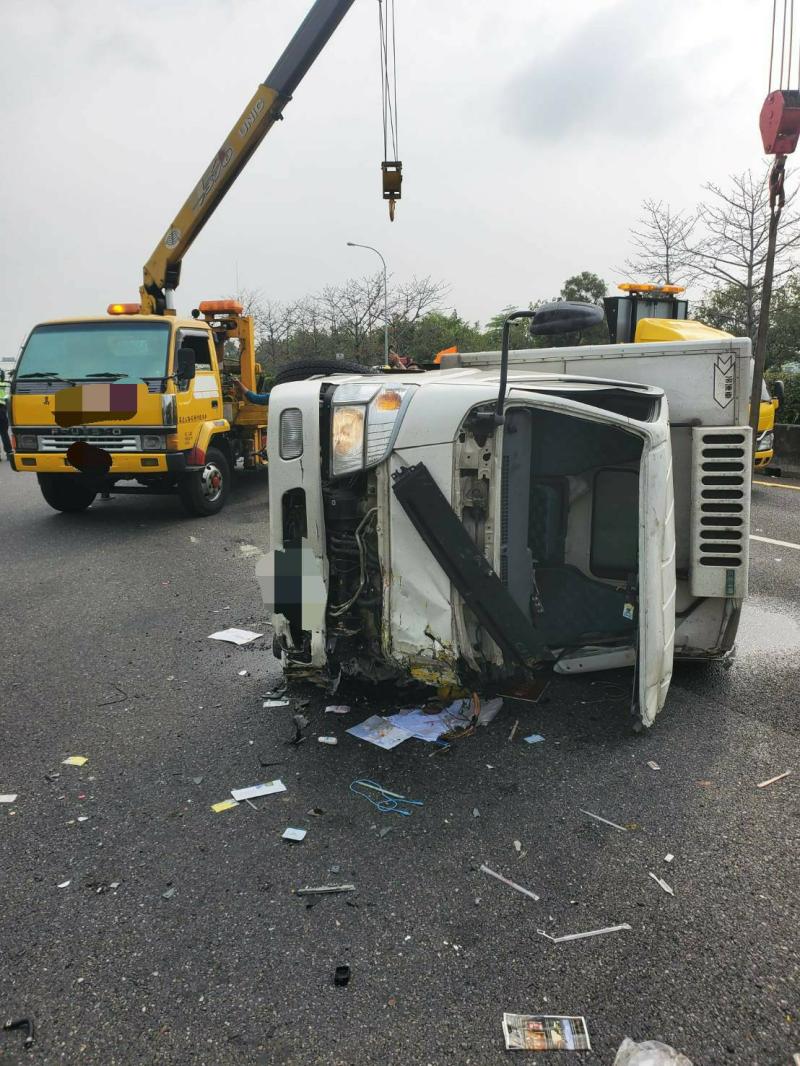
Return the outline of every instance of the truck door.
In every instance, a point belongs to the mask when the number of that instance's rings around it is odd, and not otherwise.
[[[215,354],[209,332],[204,330],[181,329],[176,333],[175,352],[181,347],[191,348],[195,352],[196,362],[196,374],[193,380],[186,382],[178,382],[178,423],[181,436],[181,447],[193,447],[199,428],[204,422],[222,418],[222,402],[220,394]]]

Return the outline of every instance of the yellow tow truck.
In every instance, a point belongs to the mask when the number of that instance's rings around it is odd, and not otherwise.
[[[678,297],[684,290],[681,286],[626,282],[617,286],[626,295],[606,297],[604,302],[611,343],[633,343],[704,340],[734,335],[688,318],[688,301]],[[774,433],[775,415],[782,398],[782,385],[772,397],[763,381],[754,462],[756,469],[768,465],[774,456]]]
[[[139,303],[110,304],[107,315],[49,321],[35,326],[25,342],[10,386],[14,470],[36,474],[45,501],[60,512],[85,510],[100,492],[161,494],[177,492],[190,514],[209,515],[221,511],[230,490],[232,469],[241,460],[250,468],[266,463],[267,408],[239,397],[233,378],[239,378],[245,389],[257,392],[263,383],[255,356],[253,323],[236,300],[205,301],[187,318],[177,317],[174,298],[185,253],[283,110],[354,0],[317,0],[271,72],[257,90],[144,267]]]

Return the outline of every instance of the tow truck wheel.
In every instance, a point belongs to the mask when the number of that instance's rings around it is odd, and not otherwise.
[[[231,473],[229,464],[224,454],[216,448],[211,448],[207,451],[205,465],[202,470],[192,472],[184,476],[179,483],[179,495],[184,506],[189,513],[198,516],[209,516],[217,513],[224,507],[230,488]]]
[[[88,508],[94,500],[97,494],[95,489],[79,475],[62,474],[37,474],[40,489],[45,500],[53,509],[67,513],[79,512]]]

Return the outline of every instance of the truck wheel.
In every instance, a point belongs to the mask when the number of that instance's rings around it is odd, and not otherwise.
[[[316,375],[323,375],[328,376],[339,373],[348,374],[368,374],[377,373],[376,368],[366,366],[351,360],[319,359],[305,359],[291,362],[283,366],[274,374],[273,385],[304,380]]]
[[[45,500],[53,509],[67,513],[79,512],[88,508],[96,497],[96,490],[79,475],[37,474],[41,492]]]
[[[184,507],[191,514],[198,516],[209,516],[217,513],[224,507],[230,489],[231,475],[229,463],[222,451],[213,447],[208,449],[204,469],[186,474],[179,482],[179,494]]]

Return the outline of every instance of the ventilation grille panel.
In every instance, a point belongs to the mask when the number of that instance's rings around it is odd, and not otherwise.
[[[751,467],[752,462],[751,431],[749,427],[693,427],[692,432],[691,566],[690,571],[690,592],[695,597],[731,597],[742,598],[746,595],[749,558]]]

